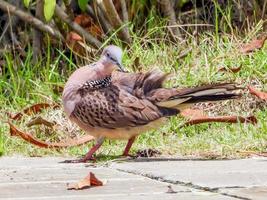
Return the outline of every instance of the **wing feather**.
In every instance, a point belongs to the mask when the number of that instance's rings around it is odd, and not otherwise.
[[[79,102],[77,103],[73,112],[72,113],[77,119],[90,126],[95,127],[99,127],[112,129],[130,127],[134,127],[148,124],[149,123],[162,117],[163,115],[158,107],[147,100],[138,98],[125,90],[121,89],[115,85],[110,85],[109,87],[103,88],[97,90],[91,91],[83,95]]]

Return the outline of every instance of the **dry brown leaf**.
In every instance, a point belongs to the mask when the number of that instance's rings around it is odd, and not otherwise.
[[[81,14],[77,16],[76,16],[74,20],[74,21],[82,27],[91,34],[98,39],[101,39],[103,35],[103,31],[102,30],[98,25],[94,23],[94,21],[89,15],[85,14]],[[84,39],[78,34],[72,31],[71,32],[67,34],[66,41],[67,46],[73,51],[77,54],[81,56],[86,56],[87,51],[84,47],[84,45],[80,45],[79,41],[80,42],[84,43]]]
[[[102,39],[101,38],[103,34],[102,30],[98,25],[94,23],[94,21],[89,15],[85,14],[79,14],[81,15],[76,16],[74,20],[74,21],[82,27],[86,29],[86,30],[94,36],[98,38],[98,39]]]
[[[240,50],[241,53],[249,53],[255,51],[256,49],[260,49],[262,48],[264,44],[266,39],[267,39],[267,35],[263,36],[259,39],[255,39],[253,40],[249,43],[242,46]]]
[[[9,121],[8,122],[8,123],[10,127],[10,135],[12,136],[16,136],[20,137],[26,141],[39,147],[46,148],[62,148],[74,146],[78,146],[82,144],[86,143],[94,139],[94,137],[89,135],[86,135],[80,138],[76,139],[69,139],[65,141],[57,142],[59,143],[54,143],[44,142],[37,139],[31,134],[29,133],[20,131],[18,128]]]
[[[93,136],[87,135],[77,139],[70,139],[56,143],[54,143],[44,142],[37,139],[31,134],[20,130],[13,124],[9,121],[7,123],[9,124],[10,128],[10,135],[20,137],[26,141],[37,146],[44,148],[63,148],[67,147],[76,146],[83,144],[95,139]],[[20,112],[19,112],[14,115],[9,114],[9,116],[10,120],[18,121],[22,118],[23,114],[32,115],[32,114],[36,114],[47,108],[52,108],[54,109],[60,107],[58,106],[60,105],[56,104],[38,103],[40,104],[35,104],[29,107],[24,109]],[[29,124],[32,125],[33,122]],[[41,122],[44,123],[44,121]]]
[[[237,122],[243,123],[247,123],[256,124],[257,122],[257,120],[255,116],[244,117],[238,116],[218,116],[214,117],[204,116],[205,117],[195,118],[194,118],[183,124],[181,127],[198,124],[202,123],[215,122],[235,123],[239,123]]]
[[[39,103],[37,104],[35,104],[22,110],[22,111],[17,113],[13,115],[12,114],[8,114],[9,118],[13,120],[20,120],[24,114],[29,115],[35,114],[41,112],[43,109],[52,108],[54,109],[59,107],[59,105],[57,104],[40,103]]]
[[[34,125],[40,125],[42,124],[51,128],[56,124],[55,122],[51,122],[45,119],[40,116],[33,118],[31,121],[26,124],[26,126],[30,127]]]
[[[168,189],[166,193],[170,193],[173,194],[178,192],[174,190],[173,189],[171,185],[168,185]]]
[[[263,100],[267,100],[267,93],[265,92],[258,91],[258,90],[251,86],[248,86],[249,92],[254,95]]]
[[[239,123],[237,122],[244,123],[249,123],[256,124],[257,122],[257,120],[255,116],[244,117],[238,116],[217,116],[213,117],[209,116],[206,115],[203,110],[197,109],[185,109],[185,110],[181,112],[181,115],[189,120],[190,121],[185,122],[181,127],[198,124],[212,122],[216,122],[235,123]]]
[[[77,183],[72,184],[68,184],[67,189],[70,190],[80,190],[88,188],[92,186],[102,186],[104,185],[106,181],[101,181],[98,179],[96,177],[91,171],[85,178],[81,180]]]
[[[229,68],[223,67],[219,68],[219,70],[217,71],[224,72],[228,72],[229,71],[233,73],[236,73],[240,71],[242,67],[240,65],[239,67],[233,68]]]

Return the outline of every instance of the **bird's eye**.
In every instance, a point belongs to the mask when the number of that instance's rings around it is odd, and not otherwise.
[[[110,54],[108,53],[107,52],[107,57],[111,58],[110,57]]]

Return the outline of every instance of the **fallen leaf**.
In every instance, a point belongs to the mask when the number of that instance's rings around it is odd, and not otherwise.
[[[78,55],[82,57],[88,55],[86,54],[91,52],[89,51],[88,53],[88,48],[84,48],[84,46],[87,46],[82,37],[83,36],[81,36],[75,32],[72,31],[68,33],[66,37],[66,43],[69,48]],[[77,16],[76,16],[74,20],[74,22],[75,22],[85,29],[88,32],[98,39],[100,39],[102,38],[104,34],[102,30],[98,25],[94,23],[94,21],[89,15],[85,14],[81,14]],[[83,45],[80,44],[83,43]]]
[[[89,15],[85,14],[79,14],[81,15],[77,15],[74,20],[74,22],[75,22],[80,25],[80,26],[84,28],[90,25],[92,25],[90,24],[94,22],[93,21],[91,17]]]
[[[225,72],[229,71],[233,73],[236,73],[240,71],[242,67],[240,65],[239,67],[233,68],[222,67],[218,69],[220,70],[217,71]]]
[[[96,138],[90,135],[86,135],[80,138],[76,139],[70,139],[63,141],[55,143],[44,142],[37,139],[31,134],[20,130],[13,124],[9,120],[7,123],[9,124],[10,128],[10,135],[20,137],[26,141],[34,145],[44,148],[62,148],[74,146],[78,146],[88,142]],[[22,118],[23,114],[32,115],[32,114],[36,114],[47,108],[52,108],[54,109],[60,107],[58,106],[60,105],[56,104],[38,103],[40,104],[35,104],[22,110],[22,111],[17,113],[14,115],[7,113],[8,114],[10,119],[15,121],[19,121]]]
[[[258,90],[251,86],[248,86],[249,92],[254,95],[263,100],[267,100],[267,93],[265,92],[258,91]]]
[[[56,124],[55,122],[51,122],[47,120],[46,120],[43,118],[39,116],[34,118],[32,120],[26,124],[26,126],[30,127],[34,125],[40,125],[42,124],[51,128]]]
[[[67,189],[70,190],[80,190],[88,188],[92,186],[102,186],[104,185],[106,181],[103,182],[96,178],[96,177],[91,171],[86,177],[77,183],[72,184],[68,184]]]
[[[257,122],[257,120],[255,116],[244,117],[238,116],[218,116],[214,117],[204,116],[205,117],[195,118],[194,118],[183,124],[181,127],[198,124],[212,122],[217,122],[234,123],[239,123],[237,122],[243,123],[247,123],[256,124]]]
[[[94,139],[94,137],[89,135],[86,135],[80,138],[76,139],[69,139],[65,141],[57,142],[59,143],[54,143],[44,142],[37,139],[31,134],[29,133],[20,131],[18,128],[9,121],[8,122],[8,123],[10,127],[10,135],[13,136],[21,137],[21,138],[30,143],[39,147],[46,148],[62,148],[74,146],[78,146],[82,144],[86,143]]]
[[[174,191],[171,185],[168,185],[168,189],[166,193],[172,193],[173,194],[178,192],[176,191]]]
[[[190,120],[186,122],[181,126],[181,127],[203,123],[214,122],[237,123],[239,122],[242,123],[249,123],[256,124],[257,122],[257,120],[255,116],[244,117],[238,116],[217,116],[213,117],[209,116],[206,115],[203,110],[197,109],[185,109],[185,110],[181,112],[181,115],[186,118]]]
[[[264,44],[266,39],[267,39],[267,35],[263,36],[259,39],[255,39],[253,40],[249,43],[242,46],[240,50],[241,53],[249,53],[255,51],[256,49],[260,49],[262,48]]]
[[[29,115],[35,114],[40,112],[44,109],[51,108],[58,108],[59,106],[60,105],[56,104],[40,103],[36,104],[35,104],[22,110],[22,111],[17,113],[13,115],[12,114],[8,114],[9,118],[11,118],[13,120],[20,120],[24,114]]]

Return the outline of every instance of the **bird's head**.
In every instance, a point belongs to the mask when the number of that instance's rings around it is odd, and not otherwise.
[[[101,61],[108,65],[117,66],[118,70],[124,72],[125,72],[124,68],[121,63],[122,61],[122,49],[119,47],[114,45],[110,45],[106,47],[105,47],[101,55]]]

